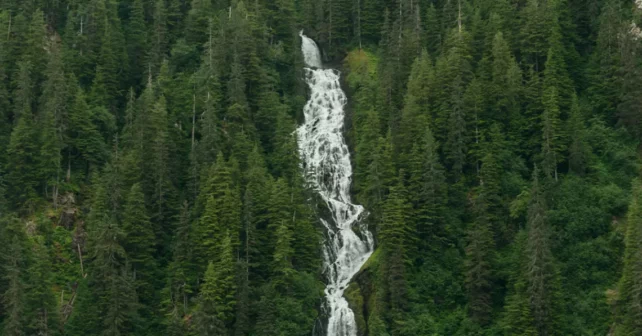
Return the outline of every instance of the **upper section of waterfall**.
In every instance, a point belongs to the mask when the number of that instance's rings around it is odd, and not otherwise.
[[[322,66],[321,57],[319,49],[314,41],[303,34],[303,30],[300,31],[300,36],[302,40],[302,50],[305,62],[307,66],[312,67],[321,68]]]

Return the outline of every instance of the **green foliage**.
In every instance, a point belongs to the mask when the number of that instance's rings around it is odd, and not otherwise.
[[[362,219],[374,235],[377,249],[346,290],[361,335],[640,335],[639,186],[639,154],[642,96],[639,28],[642,24],[642,10],[631,1],[613,0],[406,0],[240,1],[216,0],[138,0],[0,1],[0,319],[2,335],[311,335],[320,333],[328,314],[324,313],[323,225],[316,219],[327,210],[302,176],[296,130],[307,95],[298,32],[302,29],[319,44],[325,67],[340,69],[348,97],[344,129],[353,162],[352,198],[367,210]]]

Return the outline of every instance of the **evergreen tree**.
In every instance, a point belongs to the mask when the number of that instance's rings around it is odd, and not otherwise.
[[[403,148],[408,149],[412,149],[412,143],[422,135],[422,130],[425,126],[431,115],[430,109],[433,78],[432,67],[429,57],[425,49],[420,57],[416,58],[412,68],[410,77],[408,81],[408,86],[404,102],[404,107],[401,113],[401,117],[399,133],[399,139],[397,144],[398,152]]]
[[[536,71],[541,71],[544,64],[544,58],[548,48],[548,40],[550,29],[550,22],[545,2],[538,0],[528,0],[525,7],[521,11],[521,16],[522,20],[520,33],[521,49],[527,61],[534,67]]]
[[[627,225],[625,237],[625,245],[623,271],[618,286],[618,297],[616,315],[616,335],[632,335],[636,334],[642,330],[642,325],[640,322],[640,317],[642,313],[639,302],[641,302],[640,261],[639,262],[640,254],[640,225],[642,219],[639,202],[640,196],[639,180],[633,182],[633,195],[629,204]]]
[[[24,48],[22,52],[23,57],[21,62],[30,62],[33,67],[35,82],[39,83],[42,78],[42,74],[47,62],[45,50],[47,37],[44,13],[39,8],[30,14],[31,14],[25,41],[24,42]]]
[[[93,235],[91,272],[89,272],[89,285],[95,292],[98,307],[102,313],[98,318],[100,322],[101,334],[111,336],[134,332],[138,326],[134,323],[138,320],[138,298],[134,282],[134,278],[129,269],[126,253],[122,245],[123,239],[123,231],[113,218],[104,216],[96,225]],[[86,330],[87,334],[95,331]]]
[[[523,269],[527,295],[533,320],[533,326],[538,335],[553,335],[558,331],[559,307],[559,282],[558,273],[551,247],[550,229],[546,212],[546,207],[544,199],[544,192],[541,188],[538,178],[538,170],[535,168],[533,185],[531,191],[531,200],[528,208],[527,239],[524,249],[526,263]]]
[[[487,116],[507,125],[514,125],[520,122],[519,100],[520,88],[522,84],[521,72],[502,33],[498,32],[495,36],[492,43],[492,65],[491,102],[493,109],[493,116]]]
[[[378,229],[378,236],[381,243],[381,248],[386,258],[385,276],[390,303],[393,314],[398,314],[406,308],[407,300],[407,266],[411,254],[413,242],[412,235],[413,231],[412,224],[408,215],[411,211],[406,199],[406,191],[401,178],[396,186],[391,187],[390,194],[383,205],[380,225]]]
[[[199,296],[198,305],[194,314],[194,328],[198,336],[222,336],[227,334],[224,323],[221,318],[219,309],[217,305],[220,301],[219,276],[215,268],[214,264],[210,262],[205,273],[204,282]]]
[[[205,0],[192,0],[186,20],[185,37],[187,42],[196,46],[200,46],[206,41],[209,24],[209,18],[213,13],[212,2]]]
[[[437,143],[433,136],[432,131],[428,128],[421,140],[416,142],[413,148],[409,181],[409,199],[414,205],[415,210],[418,236],[422,249],[438,249],[439,244],[434,244],[445,237],[444,226],[444,217],[447,201],[447,188],[444,168],[440,162]]]
[[[478,194],[473,202],[473,214],[475,218],[468,231],[468,243],[466,249],[466,282],[469,299],[469,314],[480,324],[488,323],[492,313],[492,304],[493,270],[492,270],[494,246],[492,227],[492,221],[497,219],[492,216],[489,210],[489,203],[493,203],[493,198],[497,197],[493,183],[497,183],[495,174],[497,169],[492,154],[487,154],[482,161],[482,170],[480,176],[480,183]]]
[[[376,209],[384,200],[388,193],[389,188],[393,185],[395,173],[392,163],[392,157],[390,139],[389,134],[386,138],[380,137],[377,142],[377,146],[370,163],[367,168],[366,184],[367,188],[363,191],[363,195],[361,198],[366,205],[370,208]]]
[[[127,23],[127,51],[129,59],[129,63],[130,75],[132,79],[130,85],[137,88],[143,84],[143,72],[146,67],[145,61],[147,57],[148,49],[147,47],[148,43],[147,29],[145,21],[144,3],[143,0],[134,0],[129,6],[129,19]]]
[[[25,314],[27,311],[27,288],[25,288],[26,280],[26,249],[25,242],[26,238],[20,226],[22,224],[15,218],[6,218],[2,232],[6,238],[2,240],[8,244],[3,250],[3,282],[6,281],[6,290],[2,293],[3,321],[3,335],[19,336],[27,334],[27,320]]]
[[[596,45],[594,51],[591,55],[587,77],[590,83],[587,90],[591,105],[596,112],[611,121],[615,115],[613,112],[617,109],[620,96],[618,78],[618,72],[621,66],[620,39],[614,37],[619,36],[624,29],[622,5],[621,1],[607,1],[603,4],[598,22],[599,28],[597,32]]]
[[[155,70],[160,66],[167,54],[168,37],[167,26],[167,12],[165,2],[164,0],[158,0],[154,2],[153,20],[153,24],[151,28],[150,41],[150,51],[148,61],[148,68],[152,68]]]
[[[152,307],[155,297],[155,286],[158,276],[156,261],[153,256],[155,249],[155,238],[152,225],[147,214],[147,210],[145,206],[145,199],[140,184],[136,183],[131,188],[127,195],[123,210],[123,241],[122,245],[127,256],[135,276],[134,286],[143,306],[142,312],[142,317],[149,321],[153,315]]]
[[[438,112],[435,120],[436,132],[440,136],[436,138],[444,140],[444,151],[449,164],[453,170],[453,179],[458,180],[463,171],[466,158],[468,143],[466,128],[467,124],[467,118],[465,114],[464,97],[466,87],[471,77],[470,53],[467,44],[468,34],[464,31],[455,30],[451,34],[446,42],[448,50],[437,63],[436,76],[439,80],[436,85],[445,87],[435,99],[438,106]]]
[[[9,144],[7,150],[7,163],[6,167],[7,175],[7,193],[15,208],[23,208],[28,200],[34,200],[36,196],[36,187],[38,183],[38,162],[37,149],[38,143],[36,137],[31,104],[33,98],[31,74],[31,63],[20,63],[20,70],[18,76],[18,86],[14,98],[14,113],[16,124],[12,131]]]
[[[544,93],[543,99],[544,111],[541,118],[542,132],[543,139],[541,148],[543,172],[549,177],[557,181],[558,177],[558,164],[562,158],[562,149],[563,142],[561,138],[560,122],[559,97],[556,87],[549,87]]]
[[[533,182],[530,192],[530,201],[528,206],[526,231],[522,238],[518,237],[516,247],[521,250],[518,261],[519,270],[512,280],[513,292],[507,302],[504,324],[511,334],[542,335],[555,335],[560,333],[559,319],[561,315],[560,296],[560,281],[556,263],[551,246],[550,230],[544,196],[544,192],[539,182],[537,167],[533,173]]]
[[[29,312],[26,317],[29,322],[27,334],[40,335],[59,335],[61,327],[59,313],[52,287],[51,261],[49,260],[48,251],[41,241],[33,241],[33,261],[28,270],[29,278],[29,284],[26,291],[29,308]]]
[[[64,148],[64,133],[67,127],[68,121],[67,110],[68,96],[67,83],[63,69],[62,56],[58,46],[52,43],[50,57],[45,75],[46,79],[43,85],[43,92],[40,98],[40,109],[38,117],[38,125],[41,130],[40,135],[40,146],[39,161],[41,178],[41,182],[47,195],[51,189],[51,197],[57,205],[58,187],[61,177],[61,165],[62,161],[61,152]]]
[[[89,167],[98,165],[103,162],[107,154],[104,140],[99,131],[95,122],[95,117],[92,113],[92,111],[87,103],[84,92],[81,88],[77,88],[75,97],[69,111],[69,127],[67,136],[69,145],[69,155],[68,159],[71,166],[71,160],[80,159],[84,162],[81,166],[85,167],[85,172],[89,172]]]
[[[226,325],[230,324],[234,315],[234,309],[236,301],[235,265],[232,247],[229,235],[226,235],[221,242],[220,249],[220,253],[215,264],[210,263],[205,274],[204,282],[200,289],[200,304],[203,305],[209,304],[213,305],[214,313],[218,319]]]
[[[570,142],[568,146],[569,156],[569,170],[580,175],[584,174],[587,168],[589,157],[590,159],[590,148],[586,140],[586,127],[584,123],[584,119],[579,104],[577,96],[573,95],[571,104],[571,108],[569,118],[567,122],[568,136]]]

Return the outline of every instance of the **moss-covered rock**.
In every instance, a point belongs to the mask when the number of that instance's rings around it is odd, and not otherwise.
[[[364,315],[364,299],[361,293],[359,286],[356,284],[351,284],[345,291],[344,295],[348,302],[350,307],[354,313],[357,326],[359,336],[365,336],[367,329],[366,317]]]
[[[355,319],[357,324],[359,336],[368,336],[368,321],[376,303],[376,275],[379,264],[380,254],[380,250],[375,251],[354,277],[352,282],[346,290],[344,295],[355,315]]]

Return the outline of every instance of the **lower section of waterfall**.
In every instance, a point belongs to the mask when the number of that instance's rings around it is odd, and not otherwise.
[[[319,50],[315,42],[301,33],[303,54],[307,65],[305,69],[305,79],[310,89],[310,98],[304,109],[305,122],[297,130],[300,155],[307,182],[317,191],[329,210],[327,215],[320,219],[326,229],[326,239],[324,245],[324,273],[327,278],[325,293],[327,299],[326,308],[328,317],[327,336],[357,336],[357,328],[354,314],[343,295],[352,278],[373,252],[373,237],[361,220],[365,213],[364,207],[351,203],[350,190],[352,171],[349,151],[343,137],[344,109],[347,99],[340,86],[340,72],[333,69],[322,69]]]

